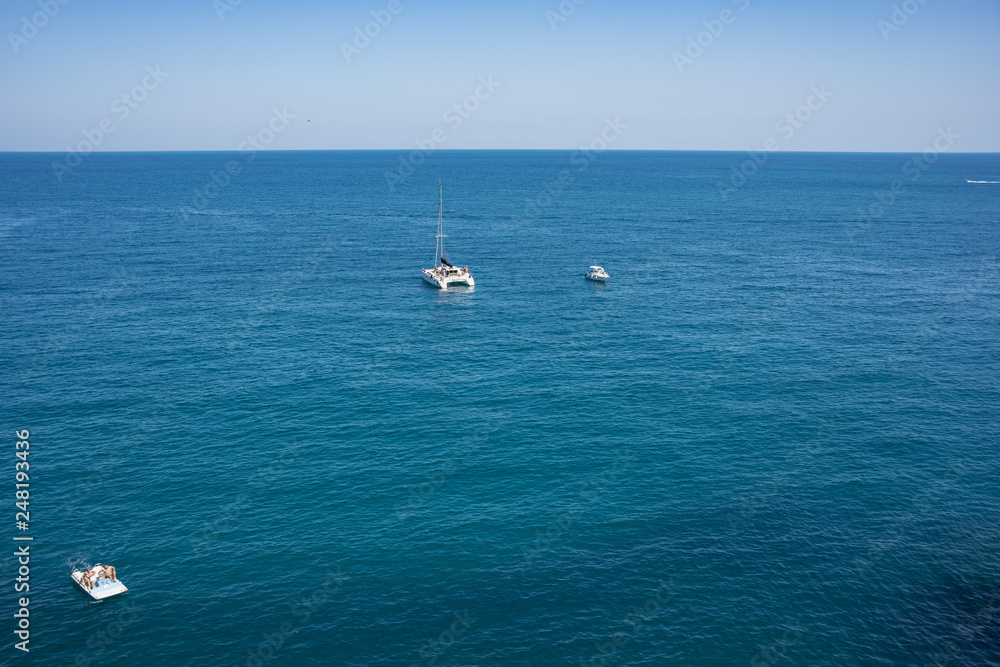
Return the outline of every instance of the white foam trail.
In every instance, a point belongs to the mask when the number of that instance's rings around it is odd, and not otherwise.
[[[967,183],[978,184],[1000,184],[1000,181],[980,181],[968,180],[967,178]]]

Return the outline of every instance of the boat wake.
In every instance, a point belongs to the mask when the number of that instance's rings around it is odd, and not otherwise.
[[[1000,184],[1000,181],[982,181],[968,180],[967,178],[967,183],[974,184]]]

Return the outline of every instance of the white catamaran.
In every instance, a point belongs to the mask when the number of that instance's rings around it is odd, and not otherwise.
[[[434,264],[432,269],[422,268],[422,276],[427,283],[442,289],[446,289],[455,284],[474,287],[475,283],[467,267],[457,267],[450,263],[444,248],[443,219],[443,186],[439,183],[439,213]]]

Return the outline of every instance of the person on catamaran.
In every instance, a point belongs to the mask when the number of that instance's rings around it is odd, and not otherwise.
[[[93,587],[90,577],[91,575],[90,571],[86,571],[81,574],[81,584],[90,591]]]
[[[112,582],[117,582],[116,575],[116,568],[111,565],[105,565],[105,573]]]

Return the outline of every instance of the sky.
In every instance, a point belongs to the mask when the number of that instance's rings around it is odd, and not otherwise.
[[[236,150],[251,137],[266,149],[403,149],[420,145],[456,149],[577,149],[603,134],[616,137],[610,148],[638,150],[756,150],[768,144],[793,151],[921,151],[931,147],[940,130],[958,135],[954,152],[1000,152],[1000,0],[840,0],[833,2],[774,0],[649,1],[641,0],[464,0],[361,0],[353,3],[298,0],[179,0],[150,3],[119,0],[5,0],[0,11],[0,151],[64,151],[89,137],[98,150]]]

